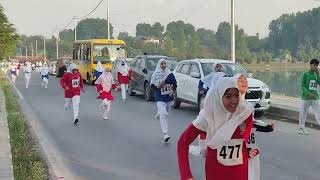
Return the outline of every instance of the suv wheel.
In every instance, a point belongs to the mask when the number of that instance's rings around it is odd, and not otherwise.
[[[135,96],[136,93],[133,91],[133,88],[131,82],[129,82],[128,87],[128,92],[129,96]]]
[[[206,95],[204,94],[200,96],[198,103],[198,110],[200,111],[202,108],[203,110],[204,102]]]
[[[145,83],[144,88],[144,99],[147,101],[151,101],[152,100],[151,96],[151,92],[149,83]]]
[[[254,116],[256,118],[260,118],[264,115],[264,111],[255,111]]]
[[[182,102],[178,100],[177,95],[177,91],[174,96],[174,100],[172,106],[172,108],[177,109],[180,107],[181,103]]]

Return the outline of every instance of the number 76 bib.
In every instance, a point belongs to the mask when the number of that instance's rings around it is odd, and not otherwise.
[[[231,140],[222,145],[217,148],[217,159],[219,163],[225,166],[233,166],[243,164],[243,157],[242,153],[243,143],[243,139],[231,139]]]

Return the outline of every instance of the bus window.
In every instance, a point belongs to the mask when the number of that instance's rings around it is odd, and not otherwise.
[[[93,50],[94,61],[96,62],[99,61],[113,61],[117,59],[118,58],[125,58],[126,54],[126,52],[124,48],[120,48],[123,46],[121,45],[113,45],[99,44],[95,44]]]

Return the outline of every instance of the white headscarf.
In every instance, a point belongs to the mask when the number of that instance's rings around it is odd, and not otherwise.
[[[246,104],[241,100],[240,101],[237,107],[236,112],[232,113],[230,112],[224,107],[222,99],[226,91],[230,88],[238,88],[237,83],[234,78],[225,77],[218,79],[215,85],[209,89],[208,93],[207,93],[204,106],[196,120],[192,123],[201,130],[206,131],[207,135],[206,138],[206,142],[207,146],[215,150],[217,147],[230,140],[233,134],[237,127],[251,115],[252,109]]]
[[[104,70],[100,61],[99,60],[96,66],[95,70],[99,72],[103,72]]]
[[[167,63],[165,59],[160,59],[158,62],[157,66],[153,74],[152,75],[151,80],[151,84],[154,84],[156,86],[160,84],[161,82],[165,81],[168,76],[171,72],[167,66],[166,65],[166,69],[164,70],[161,69],[160,65],[162,62],[166,62]]]
[[[78,69],[77,65],[73,63],[71,64],[70,64],[67,70],[67,72],[72,72],[72,70]]]
[[[105,69],[104,71],[95,82],[95,84],[101,84],[103,88],[103,91],[109,92],[111,90],[112,86],[114,83],[113,77],[111,73],[106,71]]]
[[[49,69],[46,63],[45,63],[43,67],[41,69],[41,73],[40,71],[41,75],[47,75],[49,73]]]
[[[125,60],[121,60],[121,62],[118,66],[118,72],[121,73],[122,76],[127,76],[129,73],[130,68],[127,64]],[[124,65],[121,64],[125,63],[124,64]]]
[[[214,63],[213,65],[213,69],[211,73],[210,73],[206,76],[201,79],[202,82],[209,88],[210,88],[212,81],[213,78],[217,72],[216,71],[216,66],[220,63]]]

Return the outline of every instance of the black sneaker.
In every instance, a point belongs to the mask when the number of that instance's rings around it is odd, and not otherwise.
[[[74,125],[77,125],[79,123],[79,119],[75,119],[74,121]]]

